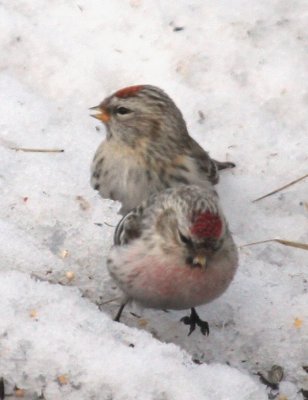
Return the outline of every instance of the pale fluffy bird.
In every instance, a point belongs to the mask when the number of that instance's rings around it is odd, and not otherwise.
[[[145,307],[160,309],[172,309],[179,310],[191,308],[191,315],[181,319],[185,324],[190,325],[189,335],[198,324],[203,334],[208,334],[209,330],[208,323],[201,320],[196,312],[195,307],[210,302],[225,292],[234,277],[238,263],[237,249],[218,201],[218,197],[212,185],[208,183],[206,187],[186,185],[168,189],[150,197],[138,207],[122,218],[116,229],[114,237],[114,243],[107,260],[107,266],[110,274],[123,293],[122,303],[115,320],[119,320],[124,307],[129,301],[134,301]]]
[[[181,112],[170,97],[160,88],[149,85],[139,85],[121,89],[105,99],[100,105],[91,109],[98,113],[91,115],[105,124],[107,132],[106,138],[97,149],[91,168],[91,185],[97,190],[103,198],[108,198],[122,202],[122,207],[120,211],[123,215],[137,206],[150,195],[161,191],[167,188],[185,184],[193,184],[203,187],[209,182],[216,184],[219,178],[218,170],[236,166],[230,162],[220,162],[210,158],[207,152],[189,135],[186,124]]]

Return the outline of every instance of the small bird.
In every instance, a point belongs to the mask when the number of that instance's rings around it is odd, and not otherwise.
[[[225,291],[234,277],[238,263],[238,257],[237,250],[222,211],[218,203],[218,197],[212,185],[209,183],[203,188],[193,185],[184,185],[167,189],[151,196],[138,207],[122,218],[115,231],[114,238],[114,244],[107,259],[107,265],[110,275],[124,294],[121,305],[115,320],[119,322],[122,311],[128,302],[134,301],[145,307],[159,309],[172,309],[179,310],[191,308],[191,314],[181,319],[184,323],[190,326],[189,335],[193,332],[197,324],[203,334],[209,334],[209,327],[207,322],[200,319],[194,307],[213,301]]]
[[[91,172],[91,185],[104,198],[108,198],[122,202],[120,213],[124,215],[129,211],[136,207],[151,194],[159,192],[167,188],[185,184],[195,184],[202,187],[209,181],[215,185],[219,179],[218,170],[235,167],[233,162],[221,162],[211,159],[208,154],[189,134],[182,114],[173,101],[164,91],[157,87],[148,85],[139,85],[121,89],[105,99],[100,105],[89,109],[97,112],[93,117],[98,119],[105,124],[107,132],[106,140],[101,143],[97,150],[92,163]]]

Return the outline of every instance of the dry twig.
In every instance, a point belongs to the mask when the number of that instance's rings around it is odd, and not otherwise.
[[[26,152],[46,153],[63,153],[64,151],[64,149],[40,149],[28,148],[14,147],[9,148],[12,150]]]
[[[111,299],[103,302],[98,305],[102,306],[101,305],[109,304],[110,303],[121,299],[121,297],[118,297]]]
[[[281,191],[282,190],[289,187],[294,184],[308,177],[308,174],[305,175],[281,187],[271,192],[256,199],[251,202],[256,202],[260,200],[270,196]]]
[[[260,244],[271,242],[276,242],[283,245],[291,247],[298,248],[305,250],[308,250],[308,244],[291,241],[280,239],[269,239],[267,240],[249,243],[238,247],[240,248],[247,247]]]

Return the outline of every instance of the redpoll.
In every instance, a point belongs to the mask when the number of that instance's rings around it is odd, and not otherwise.
[[[116,229],[114,239],[115,244],[111,250],[107,262],[108,269],[110,274],[124,294],[122,304],[116,318],[118,321],[126,303],[133,300],[145,307],[160,309],[186,309],[191,308],[191,315],[182,319],[184,323],[190,325],[190,334],[198,324],[203,334],[209,334],[208,323],[201,320],[193,307],[210,302],[219,296],[226,290],[233,278],[237,268],[238,259],[237,250],[222,211],[218,203],[218,197],[210,182],[204,188],[183,185],[175,188],[171,188],[152,196],[145,202],[122,218]]]
[[[137,206],[151,194],[182,184],[193,184],[203,187],[209,181],[215,185],[219,180],[218,170],[236,166],[230,162],[220,162],[212,159],[189,134],[182,114],[170,97],[159,88],[148,85],[141,85],[124,88],[109,96],[98,106],[91,109],[99,112],[92,116],[100,120],[105,124],[107,131],[107,136],[97,150],[92,165],[92,172],[91,183],[94,189],[98,190],[102,197],[120,201],[123,205],[120,211],[123,215]]]

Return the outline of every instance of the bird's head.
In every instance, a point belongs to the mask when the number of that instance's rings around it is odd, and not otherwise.
[[[211,258],[222,246],[227,230],[225,219],[216,200],[216,195],[215,191],[211,189],[212,192],[205,201],[203,189],[192,186],[182,186],[173,192],[173,197],[169,199],[156,221],[156,228],[160,235],[162,245],[166,253],[171,252],[176,253],[186,261],[184,262],[192,267],[206,267]]]
[[[95,112],[92,116],[105,124],[107,131],[107,138],[113,137],[124,141],[128,143],[133,143],[137,140],[145,137],[149,140],[156,141],[159,137],[162,141],[161,135],[169,135],[178,134],[182,132],[187,133],[186,125],[181,113],[172,100],[164,91],[157,87],[149,85],[137,85],[124,88],[116,92],[102,101],[98,106],[89,109]]]
[[[186,228],[179,227],[178,234],[182,246],[186,254],[186,263],[193,267],[198,267],[205,268],[213,255],[219,250],[223,242],[223,238],[225,231],[225,225],[224,218],[220,215],[209,210],[194,213]]]

